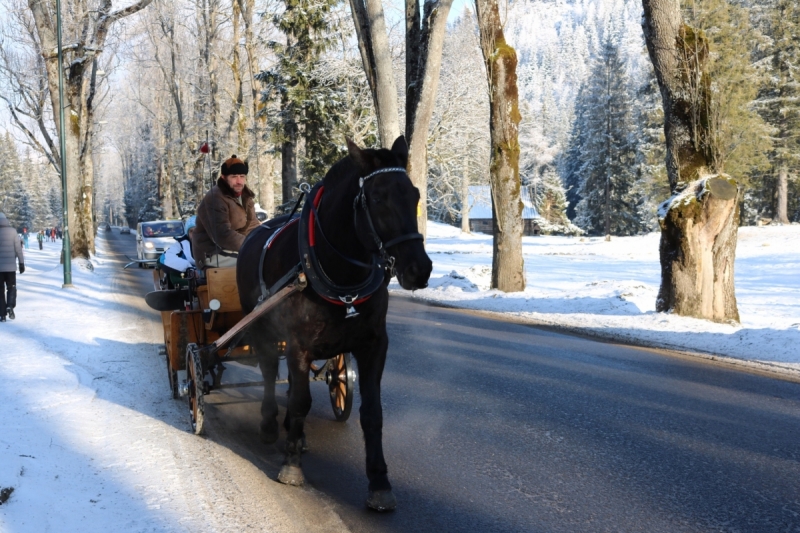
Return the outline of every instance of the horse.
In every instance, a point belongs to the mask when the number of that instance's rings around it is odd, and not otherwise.
[[[380,387],[388,346],[386,323],[389,281],[395,274],[403,290],[425,289],[433,266],[424,248],[416,217],[420,195],[405,172],[409,148],[401,135],[389,149],[362,149],[348,139],[348,155],[332,166],[323,179],[308,194],[300,217],[282,217],[280,225],[271,221],[251,233],[240,248],[237,266],[237,280],[243,312],[247,313],[301,270],[308,279],[308,287],[291,295],[251,325],[246,338],[258,360],[264,381],[264,394],[261,407],[260,439],[267,444],[277,442],[279,431],[275,384],[280,354],[278,344],[283,342],[290,380],[288,407],[283,425],[287,432],[285,458],[277,480],[288,485],[303,485],[301,454],[306,448],[304,422],[311,405],[309,370],[313,361],[328,359],[349,351],[357,362],[361,400],[360,417],[365,446],[368,487],[367,507],[381,512],[396,508],[383,451],[382,438],[383,418]]]

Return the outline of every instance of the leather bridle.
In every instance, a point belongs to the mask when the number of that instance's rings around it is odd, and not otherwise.
[[[391,167],[379,169],[373,172],[364,177],[359,178],[359,191],[355,198],[353,203],[354,213],[354,226],[358,231],[358,216],[359,208],[363,210],[368,226],[367,233],[377,247],[377,252],[386,264],[392,275],[395,275],[394,267],[395,261],[395,256],[390,256],[387,249],[397,244],[410,240],[424,240],[424,236],[419,233],[407,233],[394,238],[385,243],[383,243],[378,234],[369,211],[367,203],[367,195],[364,186],[368,180],[380,174],[387,173],[400,173],[407,174],[406,170],[401,167]]]

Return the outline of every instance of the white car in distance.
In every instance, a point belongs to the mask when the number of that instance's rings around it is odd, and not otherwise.
[[[168,248],[175,242],[175,238],[185,233],[183,222],[179,220],[171,220],[169,221],[160,221],[140,222],[137,227],[137,258],[140,260],[151,260],[156,259]]]

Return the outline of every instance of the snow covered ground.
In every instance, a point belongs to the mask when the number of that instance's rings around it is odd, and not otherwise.
[[[313,519],[314,531],[341,531],[345,529],[337,515],[321,505],[309,518],[288,517],[291,494],[251,463],[209,439],[198,438],[189,431],[185,402],[170,399],[165,363],[156,348],[164,339],[158,315],[146,307],[139,287],[129,285],[121,268],[125,261],[108,257],[103,232],[98,237],[98,256],[90,262],[74,260],[72,271],[74,289],[62,289],[63,271],[59,263],[60,243],[46,243],[42,252],[34,242],[26,254],[26,273],[17,276],[19,292],[16,319],[0,325],[0,490],[14,488],[7,501],[0,505],[0,533],[212,532],[305,532]]]
[[[660,282],[659,233],[606,240],[600,237],[523,237],[523,246],[527,285],[525,292],[508,294],[488,289],[491,275],[492,236],[480,234],[465,235],[457,228],[429,222],[426,248],[434,263],[434,271],[428,288],[414,293],[412,297],[450,306],[500,313],[517,321],[555,326],[573,331],[641,345],[674,349],[717,358],[729,358],[729,362],[800,376],[800,225],[740,228],[735,265],[736,292],[741,324],[723,324],[655,312],[655,302]]]
[[[0,490],[14,488],[7,501],[0,505],[0,533],[140,531],[300,531],[309,525],[289,520],[280,499],[288,493],[253,465],[217,443],[190,435],[183,404],[169,399],[164,364],[155,347],[164,342],[157,317],[144,304],[139,287],[129,285],[120,259],[108,255],[102,231],[98,237],[98,256],[91,262],[73,262],[74,289],[62,289],[62,269],[58,262],[60,242],[26,250],[26,273],[18,276],[19,296],[17,319],[0,325]],[[412,297],[442,304],[502,314],[516,321],[552,325],[623,341],[714,355],[799,375],[800,359],[800,226],[741,228],[737,253],[736,276],[741,325],[718,324],[653,312],[659,282],[658,235],[611,239],[552,237],[524,238],[527,291],[510,295],[490,290],[491,236],[462,234],[458,229],[429,222],[427,248],[435,264],[429,288],[413,293]],[[344,526],[333,512],[321,506],[312,515],[314,531],[343,531]]]

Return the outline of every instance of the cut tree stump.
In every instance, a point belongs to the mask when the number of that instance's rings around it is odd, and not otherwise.
[[[739,221],[738,182],[726,175],[705,176],[691,183],[681,192],[676,194],[659,207],[659,221],[661,228],[660,255],[661,260],[662,280],[656,304],[656,311],[706,319],[718,322],[740,322],[734,288],[734,263]]]

